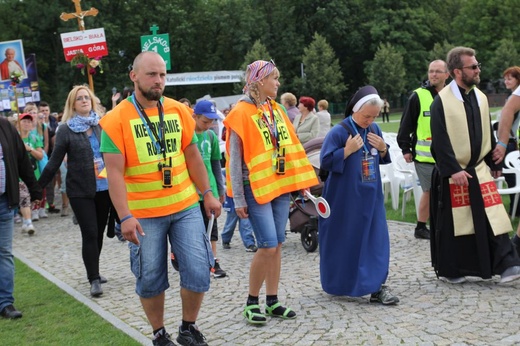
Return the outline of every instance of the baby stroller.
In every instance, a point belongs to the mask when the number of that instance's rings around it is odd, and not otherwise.
[[[314,252],[318,246],[318,214],[313,203],[310,201],[301,197],[298,192],[291,193],[291,205],[289,215],[290,228],[291,232],[297,233],[301,233],[301,242],[304,249],[308,252]],[[316,196],[321,196],[323,187],[323,183],[320,179],[318,175],[320,164],[320,151],[323,143],[324,137],[318,137],[307,142],[303,146],[311,164],[312,164],[318,177],[319,184],[310,188],[310,193]]]

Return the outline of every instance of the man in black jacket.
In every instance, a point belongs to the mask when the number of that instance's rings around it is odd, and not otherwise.
[[[434,60],[429,64],[428,75],[428,81],[422,86],[414,91],[410,97],[402,116],[400,126],[397,137],[398,144],[402,151],[405,160],[410,163],[414,162],[415,169],[420,182],[423,193],[421,197],[419,205],[417,225],[414,234],[415,238],[422,239],[430,239],[430,231],[426,225],[429,218],[429,203],[430,197],[431,177],[435,162],[431,154],[430,148],[432,139],[430,128],[430,106],[439,91],[443,89],[446,81],[449,76],[446,63],[442,60]]]
[[[13,319],[22,317],[22,313],[16,310],[13,305],[14,301],[13,293],[14,287],[14,259],[12,253],[12,245],[14,226],[14,209],[19,205],[19,177],[26,184],[30,192],[32,202],[39,202],[42,197],[42,191],[36,180],[30,160],[22,140],[15,128],[4,118],[0,116],[0,315],[5,318]]]

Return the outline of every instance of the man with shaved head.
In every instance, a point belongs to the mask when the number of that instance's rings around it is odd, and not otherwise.
[[[108,177],[110,194],[120,220],[123,237],[130,242],[131,269],[136,278],[136,289],[147,317],[153,329],[154,345],[174,345],[164,326],[164,311],[165,291],[169,286],[167,261],[169,247],[174,252],[179,265],[182,307],[182,321],[176,341],[182,345],[207,345],[205,338],[195,324],[205,292],[209,289],[210,269],[214,265],[212,251],[205,230],[201,212],[198,191],[203,197],[206,215],[218,217],[221,211],[221,203],[212,194],[207,173],[196,143],[195,124],[189,109],[179,102],[163,96],[166,76],[166,65],[161,56],[153,52],[142,52],[135,58],[130,76],[136,90],[130,97],[122,101],[100,121],[103,129],[101,150],[104,154]]]

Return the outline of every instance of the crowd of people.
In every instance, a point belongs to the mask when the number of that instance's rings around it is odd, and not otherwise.
[[[169,287],[168,258],[180,275],[182,309],[176,342],[182,345],[208,345],[196,322],[211,279],[226,276],[217,255],[219,233],[216,220],[224,209],[227,213],[221,240],[223,250],[229,249],[236,223],[245,249],[253,255],[249,269],[248,295],[242,313],[248,324],[265,325],[268,317],[293,320],[299,315],[278,297],[282,267],[282,252],[291,202],[290,193],[304,195],[320,182],[305,152],[305,144],[314,138],[323,138],[319,166],[328,174],[323,177],[323,195],[330,205],[330,217],[319,217],[320,277],[323,290],[328,294],[355,297],[369,295],[369,302],[395,306],[401,300],[389,290],[390,244],[379,165],[391,164],[389,148],[375,119],[382,114],[388,122],[389,104],[372,85],[361,87],[347,103],[343,121],[332,127],[328,101],[284,92],[277,103],[281,72],[273,61],[257,60],[246,66],[244,94],[237,103],[220,112],[211,100],[200,100],[193,106],[188,99],[174,100],[164,95],[166,71],[164,60],[155,52],[142,52],[135,58],[129,76],[134,86],[112,96],[112,109],[107,113],[88,86],[75,86],[68,95],[60,120],[51,115],[49,103],[30,104],[10,123],[0,118],[0,312],[4,318],[20,318],[23,314],[14,307],[14,268],[12,245],[15,218],[21,223],[21,231],[32,236],[37,230],[33,222],[53,214],[69,215],[69,204],[81,233],[83,262],[92,297],[101,297],[106,278],[100,274],[99,261],[105,234],[128,242],[131,270],[135,277],[135,290],[153,331],[153,345],[174,345],[164,324],[165,292]],[[504,108],[495,140],[486,97],[478,88],[480,68],[474,49],[456,46],[444,60],[432,60],[427,69],[428,80],[411,94],[402,116],[397,141],[406,162],[413,162],[423,190],[414,237],[430,241],[433,268],[439,278],[451,284],[463,283],[470,276],[486,279],[499,274],[501,283],[520,279],[520,230],[511,242],[508,235],[513,229],[493,181],[499,174],[511,132],[517,139],[518,126],[520,67],[510,68],[503,73],[513,94]],[[55,188],[62,194],[61,210],[55,206]],[[260,293],[265,284],[265,304],[260,306]]]

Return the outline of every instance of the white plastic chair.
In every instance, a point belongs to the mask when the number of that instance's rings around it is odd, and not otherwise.
[[[400,191],[403,186],[407,176],[396,167],[394,162],[395,158],[399,156],[402,157],[402,153],[397,143],[397,134],[390,132],[383,132],[382,136],[386,144],[389,144],[389,151],[392,161],[390,164],[380,165],[380,169],[382,174],[383,189],[385,194],[385,202],[387,199],[389,193],[392,199],[392,208],[396,211],[399,207],[399,197]]]
[[[395,176],[395,171],[393,166],[393,162],[388,164],[380,165],[381,178],[384,196],[384,200],[386,201],[389,193],[392,201],[392,209],[397,210],[399,206],[399,193],[401,181],[398,177]]]
[[[511,187],[503,188],[498,188],[497,190],[501,196],[502,195],[515,194],[515,201],[511,210],[511,218],[513,219],[515,215],[514,214],[517,209],[520,197],[520,151],[516,150],[517,151],[513,151],[506,155],[504,162],[506,167],[502,171],[503,174],[515,174],[516,181],[516,185]]]
[[[404,218],[407,200],[410,198],[410,194],[413,193],[416,212],[416,216],[418,217],[420,200],[423,192],[419,182],[419,180],[415,170],[415,167],[413,163],[407,163],[404,158],[400,151],[395,150],[392,159],[395,169],[399,172],[404,176],[401,186],[403,190],[402,199],[402,217]]]

